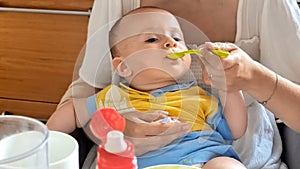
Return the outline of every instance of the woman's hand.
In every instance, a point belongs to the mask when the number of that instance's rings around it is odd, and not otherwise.
[[[207,72],[208,72],[212,86],[221,90],[232,92],[240,90],[247,90],[247,87],[251,87],[250,83],[253,77],[252,73],[255,69],[259,67],[256,62],[249,57],[249,55],[235,45],[231,43],[215,43],[207,42],[204,47],[201,51],[203,55],[201,59],[205,66]],[[230,55],[226,58],[221,59],[209,51],[213,49],[221,49],[230,52]]]
[[[141,155],[149,151],[157,149],[166,145],[170,143],[174,140],[184,135],[190,131],[190,125],[185,123],[162,123],[157,120],[167,117],[166,113],[162,111],[156,111],[158,112],[149,113],[133,112],[121,114],[126,118],[126,127],[124,133],[125,137],[134,144],[135,148],[136,155]]]

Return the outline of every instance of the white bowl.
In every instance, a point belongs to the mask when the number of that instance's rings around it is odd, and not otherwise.
[[[71,136],[67,134],[61,132],[55,131],[50,131],[48,146],[49,167],[49,169],[79,169],[79,146],[76,140]]]

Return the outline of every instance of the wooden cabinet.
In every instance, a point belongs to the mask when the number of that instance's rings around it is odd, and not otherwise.
[[[89,19],[88,12],[94,2],[91,0],[26,0],[0,0],[0,99],[0,112],[7,111],[13,114],[23,115],[41,119],[47,119],[54,111],[61,97],[72,80],[74,66],[78,56],[85,44],[87,32],[88,20]]]

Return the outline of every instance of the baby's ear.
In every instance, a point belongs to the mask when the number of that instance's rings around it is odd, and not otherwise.
[[[132,73],[131,69],[127,66],[125,62],[123,62],[123,60],[119,57],[115,57],[114,59],[113,57],[112,63],[115,71],[122,77],[129,77]]]

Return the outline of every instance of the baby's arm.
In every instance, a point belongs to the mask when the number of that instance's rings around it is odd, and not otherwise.
[[[219,93],[220,99],[224,108],[224,116],[234,139],[237,139],[244,135],[245,132],[247,127],[247,111],[243,95],[241,91],[235,92],[229,92],[219,91]]]
[[[96,89],[93,87],[84,82],[81,78],[78,79],[72,82],[62,98],[56,110],[55,111],[48,120],[46,126],[51,130],[55,130],[67,133],[70,133],[76,129],[76,127],[82,127],[82,125],[86,123],[87,119],[89,119],[89,117],[87,113],[86,114],[85,103],[86,98],[92,95],[100,90],[101,89]]]
[[[247,116],[246,112],[247,112],[245,103],[243,95],[241,91],[231,92],[227,92],[220,90],[219,91],[219,96],[222,104],[224,108],[224,116],[227,122],[229,128],[231,132],[233,138],[236,139],[244,135],[245,132],[247,127]],[[202,72],[202,79],[204,83],[208,85],[212,85],[211,79],[209,76],[204,64],[200,62],[201,67],[203,71]]]
[[[71,133],[76,127],[75,112],[72,100],[69,100],[59,107],[51,116],[48,120],[46,124],[49,130],[53,130],[60,131],[66,133]]]

